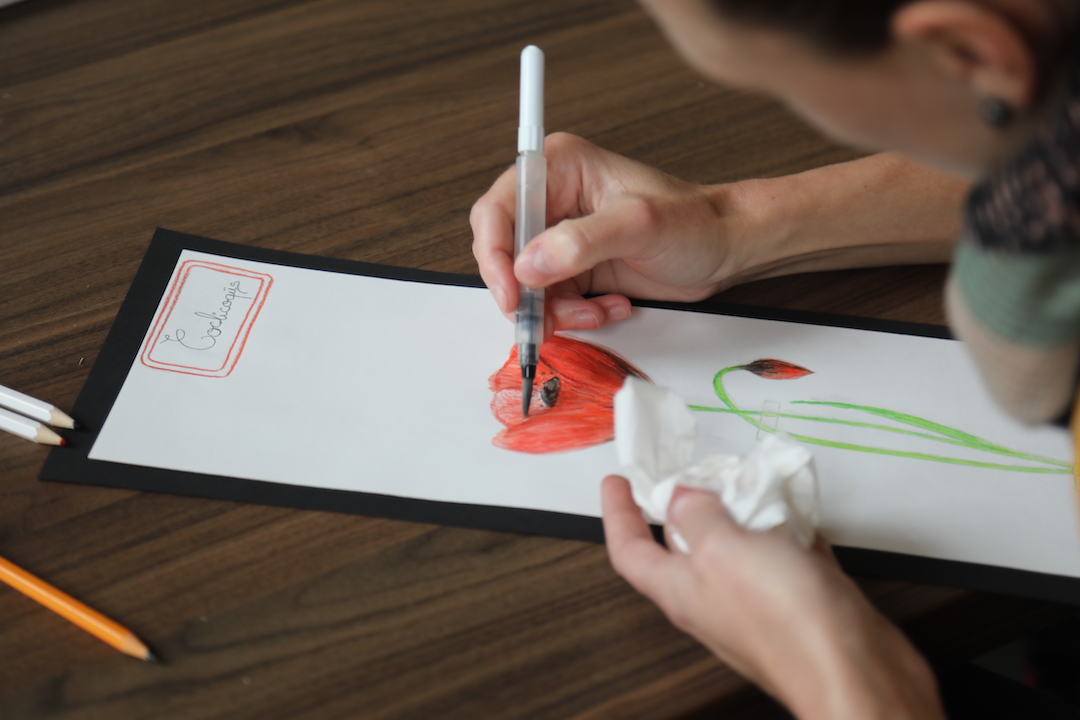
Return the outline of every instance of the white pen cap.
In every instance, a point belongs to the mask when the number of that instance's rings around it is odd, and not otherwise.
[[[542,153],[544,148],[544,52],[534,45],[528,45],[521,54],[520,105],[520,114],[518,136],[518,153],[532,151]]]

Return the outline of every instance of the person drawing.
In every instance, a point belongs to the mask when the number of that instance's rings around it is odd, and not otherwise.
[[[629,317],[629,297],[698,301],[737,283],[796,272],[905,263],[953,261],[946,292],[949,321],[971,351],[993,397],[1015,417],[1032,424],[1064,419],[1075,395],[1080,347],[1080,1],[1065,0],[641,0],[685,61],[712,80],[771,93],[832,138],[883,154],[786,177],[704,187],[682,181],[566,134],[551,135],[547,140],[549,228],[513,261],[514,177],[511,167],[473,207],[474,255],[500,310],[510,318],[517,303],[517,282],[548,289],[548,331],[596,328]],[[668,516],[693,550],[685,556],[654,543],[624,479],[612,476],[602,483],[604,522],[611,562],[621,575],[715,654],[780,700],[799,718],[944,718],[932,671],[899,630],[886,621],[839,569],[824,542],[808,553],[782,537],[741,530],[711,494],[679,490]]]

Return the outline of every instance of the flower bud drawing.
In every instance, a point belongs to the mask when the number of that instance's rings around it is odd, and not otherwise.
[[[538,454],[580,449],[611,441],[614,437],[613,397],[629,374],[649,381],[643,372],[610,350],[568,336],[556,335],[541,346],[529,417],[522,416],[522,383],[516,345],[503,366],[489,378],[489,386],[494,394],[491,409],[496,419],[507,427],[493,438],[493,444],[498,447],[519,452]]]
[[[756,360],[749,364],[740,367],[739,369],[747,370],[760,377],[768,379],[778,379],[783,380],[796,379],[814,372],[796,364],[780,360],[766,358]]]

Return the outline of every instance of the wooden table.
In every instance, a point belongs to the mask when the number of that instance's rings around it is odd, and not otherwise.
[[[86,378],[156,226],[264,247],[442,271],[476,273],[467,218],[471,204],[515,157],[518,51],[532,41],[548,54],[548,129],[566,130],[687,179],[710,183],[786,173],[854,157],[823,140],[767,99],[714,87],[685,69],[644,14],[630,0],[439,0],[30,0],[0,10],[0,382],[70,408]],[[157,649],[167,662],[155,667],[122,656],[19,595],[0,587],[0,718],[675,718],[723,707],[727,717],[769,717],[783,713],[668,622],[611,571],[603,547],[585,543],[36,481],[46,449],[0,434],[0,553],[131,627]],[[946,666],[1058,619],[1071,610],[1058,605],[892,582],[867,582],[863,586],[881,608],[904,626],[937,665]],[[729,301],[941,324],[941,267],[840,272],[759,282],[726,292]]]

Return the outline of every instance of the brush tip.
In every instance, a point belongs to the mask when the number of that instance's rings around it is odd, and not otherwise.
[[[533,379],[531,377],[523,378],[522,399],[522,408],[524,417],[528,417],[529,408],[530,408],[533,383]]]

